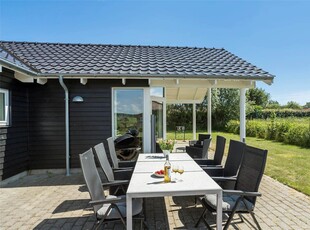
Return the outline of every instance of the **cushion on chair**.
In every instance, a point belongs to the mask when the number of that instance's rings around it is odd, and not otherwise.
[[[233,208],[236,202],[239,197],[238,195],[233,195],[223,194],[223,198],[222,207],[223,211],[231,211]],[[204,199],[206,203],[214,209],[216,209],[217,196],[214,194],[207,194],[209,195],[205,195]],[[245,204],[241,201],[238,206],[236,211],[247,211]],[[252,210],[254,209],[254,205],[250,202],[248,200],[244,199],[244,202],[246,202],[247,206]]]
[[[132,216],[137,215],[140,213],[141,213],[143,206],[143,199],[139,199],[133,199],[132,202]],[[97,218],[100,219],[104,216],[106,212],[110,205],[111,204],[104,204],[97,212]],[[106,218],[107,219],[116,219],[120,218],[119,214],[115,208],[112,208],[109,212]],[[126,202],[120,202],[122,203],[117,203],[117,205],[123,217],[126,217]],[[108,195],[107,198],[108,199],[116,198],[117,196]],[[125,197],[123,196],[118,196],[121,197]]]

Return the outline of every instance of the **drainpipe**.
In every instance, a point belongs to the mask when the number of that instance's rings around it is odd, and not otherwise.
[[[65,92],[65,121],[66,139],[66,175],[68,176],[70,175],[69,160],[70,156],[69,149],[69,94],[68,89],[64,83],[63,80],[63,76],[59,76],[59,82],[60,84],[63,88]]]

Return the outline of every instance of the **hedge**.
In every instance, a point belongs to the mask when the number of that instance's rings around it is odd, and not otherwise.
[[[299,110],[289,109],[265,109],[261,110],[257,109],[247,114],[247,118],[254,119],[266,119],[271,118],[274,116],[278,117],[278,118],[297,117],[310,117],[310,109]]]
[[[273,140],[303,147],[310,147],[310,118],[297,119],[291,118],[285,119],[273,119],[263,120],[261,119],[247,120],[246,125],[246,135],[252,137],[256,137],[265,139],[269,140]],[[232,133],[239,134],[239,121],[235,120],[230,120],[226,126],[226,131]]]

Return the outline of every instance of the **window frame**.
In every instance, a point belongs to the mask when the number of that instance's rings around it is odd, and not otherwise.
[[[10,104],[9,95],[9,91],[8,89],[0,88],[0,93],[3,93],[4,95],[4,119],[2,122],[0,119],[0,127],[2,127],[9,126],[10,124]]]

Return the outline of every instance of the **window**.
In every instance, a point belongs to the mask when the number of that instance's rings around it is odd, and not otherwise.
[[[9,124],[9,91],[5,89],[1,89],[0,87],[0,126],[8,126]]]

